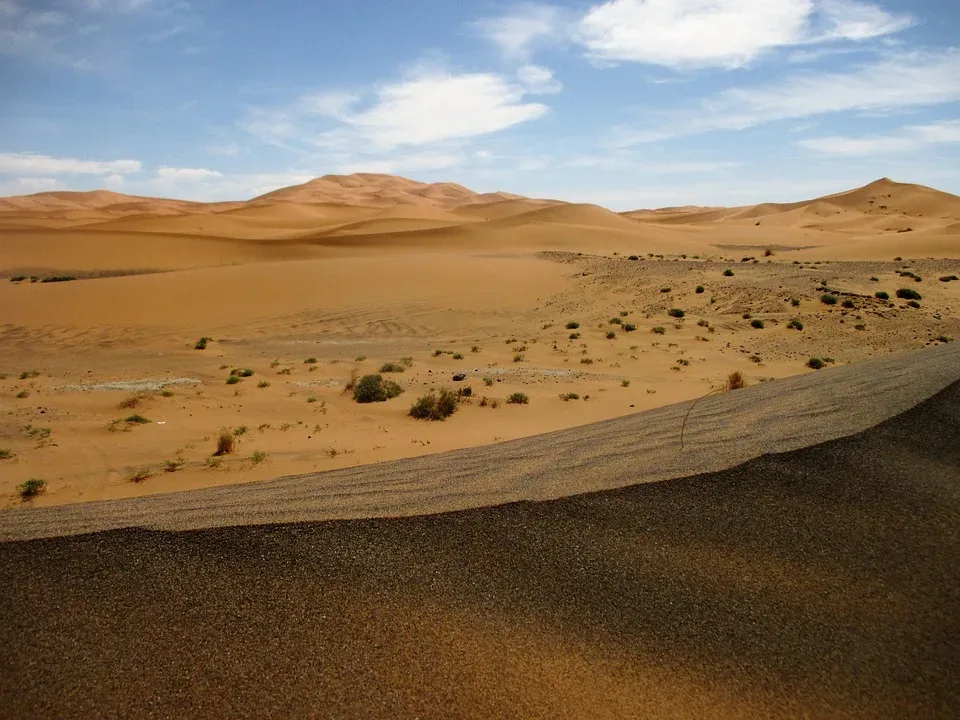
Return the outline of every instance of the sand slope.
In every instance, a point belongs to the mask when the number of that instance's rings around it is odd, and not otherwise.
[[[960,385],[954,384],[931,400],[858,435],[779,455],[768,455],[723,472],[542,503],[523,503],[423,518],[223,528],[182,533],[133,530],[0,545],[0,642],[6,650],[5,672],[0,677],[0,706],[16,717],[163,716],[244,717],[325,715],[348,718],[422,717],[665,718],[952,717],[960,701],[957,603],[960,506],[956,469],[960,466]],[[902,372],[926,370],[929,356],[915,355]]]

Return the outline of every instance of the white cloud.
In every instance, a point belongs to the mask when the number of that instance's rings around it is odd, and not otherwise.
[[[895,135],[882,135],[858,137],[830,136],[800,140],[796,144],[803,148],[825,154],[845,156],[878,155],[901,152],[916,152],[930,145],[946,143],[960,143],[960,120],[949,120],[937,122],[927,125],[905,127],[901,132]]]
[[[192,181],[205,180],[211,178],[220,178],[224,176],[218,171],[199,168],[178,168],[162,166],[157,170],[157,174],[160,178]]]
[[[960,100],[960,51],[949,50],[939,53],[907,53],[889,56],[846,72],[797,74],[777,82],[753,87],[729,89],[703,101],[695,110],[676,113],[658,127],[615,129],[610,145],[621,147],[716,130],[741,130],[768,122],[852,111],[871,112],[892,111],[931,106]]]
[[[590,57],[611,61],[635,61],[675,67],[741,67],[768,49],[797,42],[802,36],[813,5],[812,0],[613,0],[590,9],[579,23],[578,34]]]
[[[56,178],[30,177],[24,177],[4,181],[0,181],[0,196],[27,194],[52,191],[65,188],[60,180]]]
[[[507,58],[522,61],[528,59],[535,46],[547,40],[561,38],[567,31],[567,24],[560,9],[549,5],[528,3],[520,6],[511,13],[500,17],[482,19],[476,22],[475,26],[482,35],[498,46]]]
[[[0,173],[84,174],[97,175],[105,175],[113,173],[122,174],[135,173],[141,171],[141,162],[133,160],[98,161],[46,156],[32,153],[0,153]]]
[[[549,5],[526,5],[508,14],[475,23],[485,37],[498,46],[509,60],[528,61],[537,44],[574,42],[580,44],[594,63],[601,66],[624,62],[638,62],[680,69],[715,67],[738,68],[747,65],[766,52],[783,47],[843,41],[861,41],[891,34],[911,26],[915,21],[909,16],[892,14],[875,5],[857,0],[609,0],[592,5],[579,17]]]
[[[298,102],[299,107],[305,114],[314,114],[339,119],[343,119],[354,105],[359,101],[359,97],[354,93],[339,91],[329,91],[303,95]]]
[[[530,94],[551,94],[560,92],[564,86],[555,78],[553,73],[550,69],[540,66],[529,64],[520,67],[517,71],[517,78]]]

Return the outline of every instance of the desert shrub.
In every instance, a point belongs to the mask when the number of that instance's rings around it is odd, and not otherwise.
[[[941,335],[934,339],[936,340],[943,343],[948,343],[952,341],[952,338],[949,337],[944,335]]]
[[[26,500],[35,497],[45,491],[46,485],[45,479],[32,478],[27,480],[18,486],[18,491],[22,499]]]
[[[12,459],[14,453],[9,449],[0,449],[0,460]]]
[[[257,387],[261,389],[262,389],[266,388],[270,386],[269,382],[265,380],[262,380],[258,382]]]
[[[625,317],[629,315],[630,313],[630,311],[623,310],[619,313],[621,317]]]
[[[353,398],[357,403],[383,402],[398,396],[403,392],[402,388],[395,382],[383,379],[380,374],[369,374],[359,379],[353,389]]]
[[[16,398],[19,399],[24,399],[30,396],[30,391],[25,389],[17,393]]]
[[[672,288],[668,286],[664,287],[663,286],[660,290],[661,293],[668,293],[672,291]]]
[[[854,302],[850,299],[845,299],[841,304],[843,308],[848,309],[853,309],[855,306]]]
[[[609,324],[622,325],[623,320],[619,317],[614,317],[609,320]]]
[[[697,323],[699,327],[708,327],[710,326],[709,322],[705,319],[700,319]]]
[[[636,324],[630,323],[625,323],[622,325],[622,329],[626,332],[632,332],[636,330],[637,328]]]
[[[213,454],[214,458],[234,453],[236,448],[236,441],[233,433],[224,427],[220,432],[217,438],[215,451]]]
[[[506,399],[507,404],[528,404],[529,400],[528,396],[522,392],[515,392],[508,396],[507,401]]]
[[[860,331],[865,331],[866,329],[866,325],[864,324],[856,324],[855,326],[855,330]]]
[[[812,369],[818,370],[824,367],[825,363],[821,358],[811,357],[807,362],[807,366]]]
[[[251,457],[251,460],[254,465],[257,465],[263,462],[267,459],[267,453],[262,451],[256,450],[258,451],[254,451]]]
[[[662,326],[656,326],[651,329],[653,333],[662,335],[665,334],[665,328]]]
[[[631,380],[626,378],[622,378],[624,379],[621,379],[621,386],[625,388],[630,386],[631,382]]]
[[[764,321],[760,319],[753,319],[751,322],[751,326],[756,329],[764,329]]]
[[[247,368],[233,368],[230,373],[231,376],[244,378],[252,376],[255,372],[251,369]]]
[[[823,304],[830,306],[837,304],[838,299],[835,295],[829,294],[823,294],[820,299]]]
[[[734,275],[734,271],[733,270],[728,268],[723,272],[723,276],[730,277]]]
[[[586,358],[581,358],[581,364],[590,365],[594,364],[594,360],[592,358],[584,357]]]
[[[787,325],[787,329],[795,329],[799,331],[802,331],[804,327],[803,323],[798,319],[795,318],[790,320]]]
[[[230,375],[226,380],[226,384],[230,385],[237,384],[241,382],[241,378],[236,375]]]
[[[940,283],[941,282],[947,282],[956,281],[959,279],[957,275],[951,275],[947,276],[943,276],[939,278]]]
[[[401,373],[406,370],[406,366],[398,363],[387,362],[382,365],[381,366],[379,371],[382,373]]]
[[[461,388],[457,391],[459,397],[472,397],[473,393],[471,386],[466,386]]]
[[[878,291],[876,292],[875,293],[875,297],[882,300],[889,300],[889,296],[890,297],[888,293],[884,291]]]
[[[72,276],[52,276],[41,279],[41,284],[48,283],[67,282],[76,280],[76,277]]]
[[[520,362],[524,361],[525,358],[523,354],[519,353],[517,353],[513,355],[513,362],[517,363]]]
[[[576,332],[572,333],[568,336],[570,340],[575,340],[580,338],[581,336],[579,332]]]
[[[476,345],[472,345],[471,348],[471,352],[474,353],[479,353],[481,349],[480,346]]]
[[[176,472],[182,468],[185,463],[185,461],[182,457],[178,457],[172,460],[168,460],[164,461],[164,471],[170,473]]]
[[[748,312],[744,312],[742,316],[743,319],[748,320],[752,318],[752,314]]]
[[[682,318],[685,316],[685,312],[681,309],[675,308],[671,308],[668,312],[668,316],[676,318]]]
[[[493,385],[494,383],[494,378],[489,376],[484,376],[483,379],[485,386],[489,387]]]
[[[910,307],[915,308],[920,308],[920,304],[916,301],[915,300],[911,300],[906,304]]]
[[[198,339],[193,349],[200,350],[205,350],[209,341],[212,339],[205,336]]]
[[[452,355],[452,358],[456,360],[462,360],[465,356],[461,353],[457,352]]]
[[[628,258],[628,260],[633,261],[638,261],[639,259],[640,258],[636,255],[630,255]]]
[[[564,401],[579,400],[580,396],[574,392],[570,392],[566,393],[559,394],[560,399]]]
[[[124,422],[131,424],[150,424],[152,421],[145,417],[139,414],[134,414],[124,418]]]
[[[315,364],[318,362],[316,357],[310,357],[305,359],[304,358],[303,364]]]
[[[428,394],[417,399],[409,411],[409,415],[414,418],[435,421],[440,421],[444,420],[455,412],[459,403],[459,394],[445,387],[436,392],[432,391]]]
[[[616,337],[616,333],[612,331],[610,331],[606,333],[606,339],[615,339]]]
[[[734,371],[728,375],[725,388],[728,391],[739,389],[745,387],[745,380],[743,374],[739,371]]]
[[[695,288],[695,292],[696,294],[700,294],[704,293],[705,289],[704,286],[700,285]]]
[[[37,377],[40,375],[40,372],[36,370],[31,370],[27,371],[20,372],[19,379],[22,380],[29,379]]]
[[[772,249],[768,248],[764,251],[764,255],[765,257],[769,257],[774,254]]]
[[[797,298],[791,298],[791,305],[794,307],[799,307],[801,301]]]
[[[26,276],[20,275],[22,276],[14,276],[10,278],[10,282],[18,283],[23,281],[27,279]]]
[[[571,321],[566,323],[565,327],[568,329],[574,330],[579,328],[580,324],[575,321]]]
[[[162,397],[167,398],[173,397],[176,394],[171,390],[165,389],[160,392]]]
[[[899,288],[896,292],[896,296],[899,298],[909,300],[921,300],[922,296],[916,291],[909,288]]]

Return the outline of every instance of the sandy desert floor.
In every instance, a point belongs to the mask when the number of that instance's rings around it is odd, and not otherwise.
[[[243,203],[208,205],[94,193],[52,193],[0,200],[0,415],[0,494],[6,507],[22,504],[16,488],[31,477],[46,480],[46,491],[29,502],[38,506],[120,498],[308,473],[498,442],[628,414],[701,396],[723,386],[728,373],[741,370],[749,385],[807,372],[810,357],[841,365],[960,338],[960,271],[960,197],[884,180],[847,193],[794,204],[730,208],[686,208],[616,214],[596,207],[472,192],[455,185],[425,185],[398,178],[366,175],[323,178]],[[432,388],[469,386],[472,394],[446,422],[416,421],[407,415],[412,401]],[[346,390],[352,378],[379,371],[384,363],[396,363],[403,395],[384,403],[356,404]],[[225,428],[237,439],[237,453],[213,459],[215,438]],[[900,287],[920,293],[916,308],[895,295]],[[528,395],[528,405],[505,402],[516,391]],[[228,385],[233,369],[253,371]],[[72,282],[41,282],[56,275],[74,277]]]

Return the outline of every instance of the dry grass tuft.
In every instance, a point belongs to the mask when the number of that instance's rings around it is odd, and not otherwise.
[[[728,375],[726,383],[726,391],[731,391],[744,388],[746,384],[743,374],[739,371],[734,371]]]

